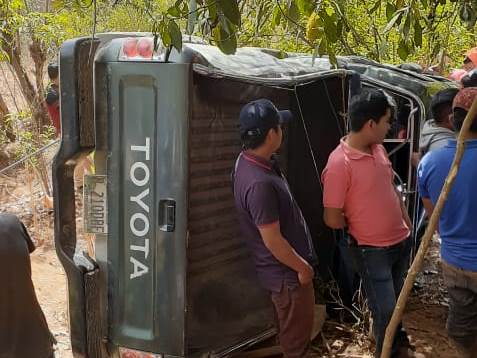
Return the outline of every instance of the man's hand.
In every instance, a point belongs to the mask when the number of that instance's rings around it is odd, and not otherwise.
[[[314,272],[312,267],[309,264],[305,263],[303,270],[299,271],[298,272],[298,277],[299,281],[302,286],[308,285],[312,280],[314,276]]]
[[[344,214],[342,208],[331,208],[325,207],[324,210],[323,215],[323,219],[326,225],[331,228],[336,229],[341,229],[345,227],[346,226],[346,222]]]
[[[402,210],[403,218],[405,222],[408,227],[408,229],[412,231],[413,227],[413,225],[408,213],[404,205],[402,208]]]
[[[314,274],[312,267],[297,253],[283,237],[280,230],[280,224],[278,221],[265,226],[259,227],[259,230],[265,245],[277,260],[297,272],[298,278],[301,285],[309,284],[313,278]]]

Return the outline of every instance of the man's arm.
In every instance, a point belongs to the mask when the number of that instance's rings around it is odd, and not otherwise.
[[[428,198],[421,197],[424,207],[428,217],[430,218],[433,212],[434,208],[434,206],[431,200]]]
[[[343,210],[339,208],[329,208],[325,207],[324,209],[323,218],[326,225],[331,228],[336,229],[341,229],[345,227],[346,225],[346,221],[344,215]]]
[[[299,255],[296,252],[283,237],[280,230],[280,225],[278,221],[268,225],[259,226],[258,228],[265,245],[277,260],[289,267],[298,273],[298,278],[301,285],[306,285],[312,281],[314,274],[312,267]]]
[[[412,222],[409,216],[406,206],[405,206],[400,194],[396,187],[394,187],[395,191],[396,194],[400,203],[400,205],[402,216],[405,222],[408,227],[408,229],[412,230],[413,226],[412,227]]]

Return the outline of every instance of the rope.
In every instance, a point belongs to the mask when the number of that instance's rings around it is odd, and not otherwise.
[[[297,85],[295,85],[294,88],[294,92],[298,107],[300,116],[305,134],[306,139],[310,154],[311,154],[312,159],[318,183],[319,183],[321,191],[323,192],[323,188],[322,186],[321,179],[316,160],[314,152],[312,147],[311,142],[306,124],[303,114],[299,98],[297,92]]]
[[[1,170],[0,169],[0,174],[2,174],[15,166],[24,162],[34,156],[44,151],[55,144],[59,143],[59,141],[61,140],[57,139],[56,140],[42,147],[36,151],[26,156],[21,158],[21,159],[6,167]]]
[[[333,103],[329,94],[329,92],[326,84],[324,78],[322,81],[325,91],[328,101],[332,111],[333,115],[335,118],[338,129],[341,137],[345,136],[344,135],[344,131],[342,127],[341,126],[340,119],[338,115],[335,110]],[[345,110],[345,107],[343,107],[343,110]]]

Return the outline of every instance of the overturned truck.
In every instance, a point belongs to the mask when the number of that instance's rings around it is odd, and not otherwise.
[[[380,65],[358,58],[339,58],[339,69],[332,69],[327,60],[257,48],[240,48],[235,55],[225,56],[217,48],[198,42],[186,42],[182,52],[152,51],[152,37],[136,34],[104,34],[94,38],[73,39],[62,44],[59,60],[60,69],[62,133],[61,146],[54,161],[55,239],[57,252],[68,279],[70,331],[74,357],[185,357],[226,356],[274,335],[274,317],[268,295],[258,284],[250,257],[241,239],[232,196],[230,173],[235,159],[241,149],[238,131],[238,112],[245,103],[258,98],[269,98],[280,108],[290,108],[296,118],[285,130],[285,141],[279,156],[294,194],[308,223],[319,259],[319,274],[325,281],[340,275],[337,242],[339,234],[327,228],[322,221],[322,195],[320,175],[329,154],[348,130],[346,112],[349,97],[363,86],[382,88],[396,100],[398,110],[394,125],[385,143],[412,216],[416,209],[415,178],[410,162],[425,114],[425,102],[434,90],[449,85],[440,80]],[[95,174],[84,178],[84,230],[95,236],[95,254],[83,253],[78,241],[73,171],[80,158],[94,151]]]

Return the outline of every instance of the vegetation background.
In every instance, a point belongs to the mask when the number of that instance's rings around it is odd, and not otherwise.
[[[443,74],[453,67],[460,67],[465,51],[475,45],[475,24],[477,17],[477,1],[473,0],[0,0],[0,75],[3,79],[0,88],[0,167],[34,151],[53,138],[54,132],[51,128],[44,102],[46,85],[45,70],[47,63],[54,60],[62,42],[70,38],[101,32],[116,31],[151,32],[167,47],[182,48],[182,33],[201,36],[227,53],[233,53],[238,46],[257,46],[311,53],[316,56],[327,55],[335,62],[335,55],[359,55],[387,63],[416,62],[425,67],[436,65]]]

